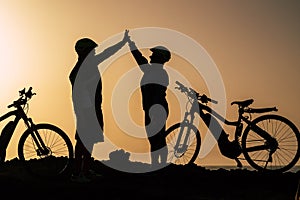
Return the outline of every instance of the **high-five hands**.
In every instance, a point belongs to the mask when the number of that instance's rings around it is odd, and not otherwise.
[[[128,42],[130,42],[129,30],[127,28],[124,33],[123,41]]]

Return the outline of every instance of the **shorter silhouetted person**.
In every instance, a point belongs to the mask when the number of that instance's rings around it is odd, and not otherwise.
[[[137,48],[134,42],[130,40],[128,43],[132,54],[139,66],[143,74],[142,78],[140,82],[140,87],[142,95],[142,105],[144,112],[144,119],[145,127],[148,139],[150,145],[151,165],[155,168],[158,166],[164,166],[167,161],[167,156],[168,152],[166,144],[165,132],[166,130],[166,123],[169,112],[168,103],[166,99],[166,94],[167,88],[169,84],[169,77],[167,72],[164,68],[165,63],[170,60],[171,56],[170,51],[166,47],[162,46],[157,46],[150,49],[152,51],[152,55],[150,55],[150,63]]]
[[[98,44],[89,38],[83,38],[77,41],[75,45],[75,49],[78,55],[78,61],[70,73],[69,77],[72,87],[72,96],[73,106],[76,117],[76,130],[75,137],[76,141],[75,148],[75,157],[74,168],[72,176],[72,180],[85,182],[91,180],[89,179],[91,168],[92,156],[91,156],[94,144],[100,142],[104,142],[104,137],[103,133],[104,125],[102,109],[102,85],[101,76],[98,67],[99,64],[114,54],[124,46],[129,39],[128,36],[128,32],[126,29],[123,39],[116,44],[109,47],[99,54],[96,54],[96,48]]]

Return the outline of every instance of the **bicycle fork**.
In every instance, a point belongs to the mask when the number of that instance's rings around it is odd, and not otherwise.
[[[26,125],[30,131],[32,138],[37,148],[36,147],[36,152],[38,156],[44,156],[49,155],[50,151],[48,147],[47,147],[43,141],[43,140],[40,135],[40,134],[35,127],[35,125],[30,117],[29,119],[28,117],[26,124]]]
[[[187,124],[187,125],[188,126],[180,126],[180,132],[179,132],[177,140],[175,146],[175,151],[180,154],[183,154],[180,156],[183,156],[186,151],[188,146],[187,144],[189,136],[191,130],[191,126],[188,125],[189,124],[191,124],[192,123],[194,119],[194,115],[193,115],[188,112],[186,112],[184,117],[184,121],[183,119],[182,124]],[[183,142],[181,142],[185,127],[187,128],[186,133],[186,134],[183,139]],[[189,114],[191,117],[190,122],[188,119]]]

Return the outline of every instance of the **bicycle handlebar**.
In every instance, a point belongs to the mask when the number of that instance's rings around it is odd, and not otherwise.
[[[219,102],[217,101],[212,99],[206,96],[205,94],[201,95],[192,88],[188,88],[178,81],[174,82],[179,86],[174,88],[177,89],[184,93],[186,93],[189,97],[193,98],[197,98],[195,99],[202,101],[200,102],[204,103],[210,102],[216,104]]]
[[[20,96],[18,100],[14,101],[13,103],[7,106],[8,108],[15,107],[23,105],[25,105],[29,99],[31,99],[33,95],[36,95],[36,93],[32,93],[32,87],[30,87],[27,91],[27,93],[25,87],[24,89],[19,91],[19,96]]]

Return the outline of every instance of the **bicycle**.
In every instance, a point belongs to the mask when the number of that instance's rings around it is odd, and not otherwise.
[[[190,109],[186,110],[184,117],[182,121],[171,126],[166,131],[166,138],[168,149],[168,162],[179,165],[193,164],[197,157],[200,149],[201,141],[201,137],[199,129],[193,124],[196,112],[198,114],[213,135],[217,135],[219,131],[219,137],[216,137],[219,149],[222,155],[235,160],[239,168],[243,166],[240,160],[245,160],[255,169],[259,171],[269,171],[284,172],[289,170],[296,164],[299,159],[300,153],[299,144],[300,146],[300,136],[299,131],[295,125],[288,118],[275,114],[271,114],[267,112],[279,111],[276,107],[262,108],[254,108],[248,107],[254,102],[253,98],[242,101],[235,101],[230,104],[238,106],[238,119],[235,121],[228,121],[206,104],[211,103],[218,104],[216,100],[211,99],[204,94],[201,95],[192,88],[188,88],[176,80],[177,87],[175,87],[187,96]],[[226,125],[234,127],[234,139],[229,142],[228,135],[221,126],[217,119]],[[250,118],[252,113],[258,113],[262,114],[254,119]]]
[[[0,121],[2,121],[13,116],[15,116],[14,120],[10,120],[3,128],[0,137],[0,164],[5,162],[6,156],[6,150],[20,120],[22,119],[26,127],[26,129],[21,136],[18,143],[18,156],[20,161],[25,164],[26,169],[32,174],[41,177],[58,177],[67,174],[72,164],[73,152],[73,147],[69,138],[65,132],[57,126],[47,123],[41,123],[35,124],[32,119],[27,116],[27,113],[29,109],[28,101],[37,93],[32,93],[32,86],[26,92],[25,88],[19,91],[19,98],[7,107],[16,109],[8,112],[0,117]]]

